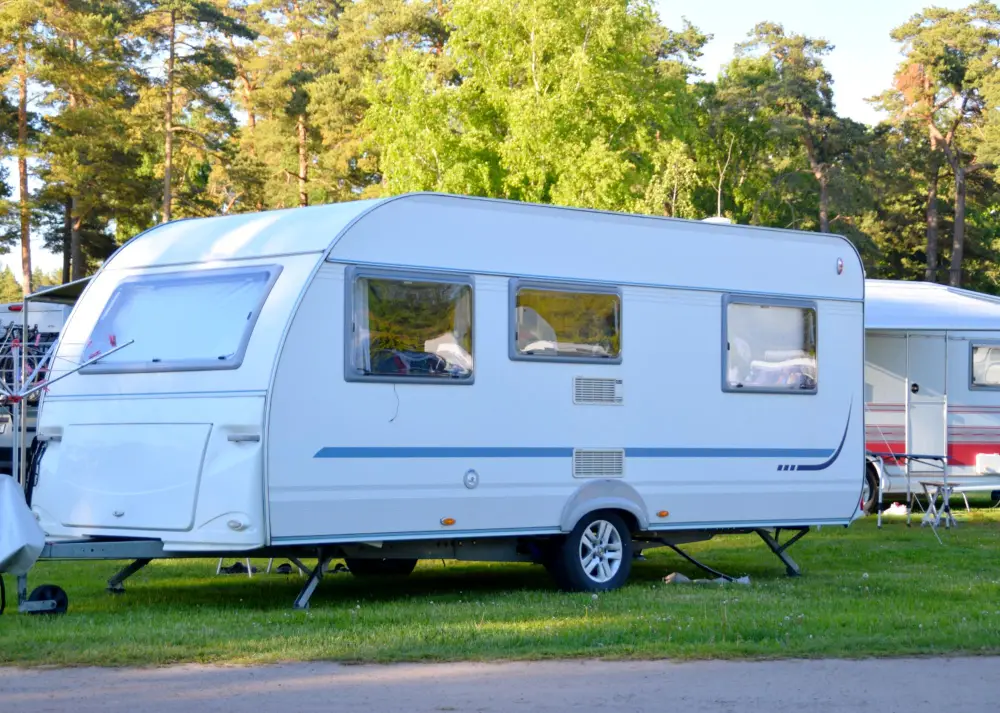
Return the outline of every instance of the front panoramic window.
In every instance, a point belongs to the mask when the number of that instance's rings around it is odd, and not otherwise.
[[[268,266],[169,273],[152,273],[126,278],[114,291],[97,322],[83,351],[81,361],[93,358],[122,345],[126,345],[85,368],[84,372],[159,371],[237,368],[240,364],[251,332],[279,268]]]
[[[981,387],[1000,387],[1000,345],[973,345],[972,350],[972,386]]]
[[[748,302],[729,302],[726,307],[726,373],[725,382],[728,390],[747,391],[772,391],[796,393],[814,393],[818,385],[817,343],[817,321],[815,308]]]
[[[579,359],[618,359],[621,354],[621,297],[615,292],[566,291],[546,288],[518,287],[515,298],[515,327],[516,355],[520,357],[549,357]]]
[[[467,380],[473,375],[472,329],[472,289],[471,284],[418,278],[410,279],[371,276],[357,278],[354,283],[353,310],[353,374],[357,377],[383,377]]]

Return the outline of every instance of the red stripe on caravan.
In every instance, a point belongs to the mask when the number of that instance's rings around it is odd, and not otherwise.
[[[976,461],[976,456],[980,454],[995,454],[1000,452],[1000,445],[993,443],[953,443],[949,445],[949,453],[950,465],[955,466],[974,466]]]
[[[870,441],[866,443],[866,450],[871,452],[880,454],[893,453],[906,453],[905,443],[899,442]],[[896,460],[892,458],[884,456],[884,461],[889,464],[895,464]]]

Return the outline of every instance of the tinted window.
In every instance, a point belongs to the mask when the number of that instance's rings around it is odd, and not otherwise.
[[[449,379],[467,379],[473,374],[472,339],[472,288],[469,284],[377,277],[358,277],[354,286],[354,315],[353,368],[356,375],[365,376],[419,377]]]
[[[972,355],[972,384],[976,386],[1000,386],[1000,345],[989,346],[981,345],[974,345]]]
[[[818,382],[816,311],[811,308],[765,304],[730,302],[727,306],[726,364],[726,385],[731,390],[785,390],[793,392],[815,392]]]
[[[621,309],[619,295],[612,293],[566,291],[532,288],[519,288],[516,293],[516,353],[525,356],[551,356],[568,358],[615,359],[621,355]]]

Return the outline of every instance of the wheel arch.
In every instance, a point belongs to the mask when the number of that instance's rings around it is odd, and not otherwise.
[[[565,533],[571,532],[580,519],[593,512],[608,510],[618,512],[624,519],[633,532],[648,529],[649,521],[646,507],[641,495],[630,485],[620,480],[603,479],[591,481],[580,486],[567,502],[562,511],[560,519],[560,529]]]

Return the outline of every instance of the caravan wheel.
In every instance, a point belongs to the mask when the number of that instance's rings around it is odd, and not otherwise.
[[[875,512],[878,504],[878,476],[875,467],[870,463],[866,465],[864,482],[861,501],[861,506],[864,513],[869,514]]]
[[[616,512],[603,511],[589,514],[580,520],[563,542],[552,563],[551,572],[561,588],[571,591],[609,591],[622,586],[629,576],[632,563],[632,535],[624,520]]]
[[[417,563],[417,559],[378,559],[356,558],[346,558],[345,563],[349,571],[355,576],[361,577],[372,576],[406,576],[412,573]]]

